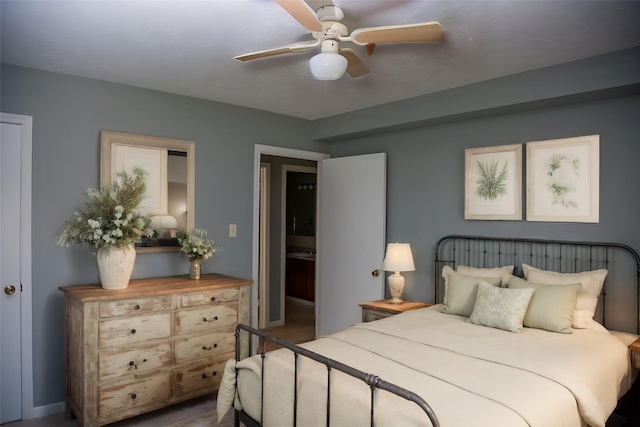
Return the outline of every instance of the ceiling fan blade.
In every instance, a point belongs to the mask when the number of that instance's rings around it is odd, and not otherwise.
[[[279,5],[303,26],[310,31],[315,32],[323,31],[323,27],[315,12],[302,0],[273,0]]]
[[[401,25],[374,27],[358,29],[352,32],[350,37],[351,41],[359,45],[393,43],[435,43],[440,42],[442,34],[442,26],[437,22],[424,23]]]
[[[347,72],[351,77],[356,78],[361,77],[369,73],[370,71],[366,65],[364,64],[353,50],[348,48],[340,49],[339,54],[346,58],[348,62],[347,68]]]
[[[283,54],[296,52],[300,52],[311,49],[320,45],[320,40],[314,40],[316,41],[305,43],[300,43],[294,44],[287,46],[245,54],[234,57],[234,59],[238,60],[242,62]]]

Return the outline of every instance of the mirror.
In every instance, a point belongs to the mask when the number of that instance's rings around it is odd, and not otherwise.
[[[145,239],[136,244],[137,253],[179,251],[179,246],[176,237],[177,232],[189,230],[194,227],[195,150],[195,142],[149,136],[106,131],[101,131],[101,187],[108,185],[116,176],[117,172],[124,171],[130,172],[136,166],[142,167],[148,172],[147,181],[147,192],[139,210],[152,218],[152,226],[157,231],[153,238]]]
[[[287,235],[308,236],[315,236],[316,194],[317,187],[316,180],[316,173],[312,173],[291,171],[287,171],[286,204],[286,221]]]

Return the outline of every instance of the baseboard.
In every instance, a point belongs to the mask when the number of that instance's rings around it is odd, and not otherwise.
[[[65,406],[64,401],[60,402],[36,407],[34,407],[32,412],[33,418],[40,418],[45,417],[50,415],[54,415],[59,413],[64,412]]]

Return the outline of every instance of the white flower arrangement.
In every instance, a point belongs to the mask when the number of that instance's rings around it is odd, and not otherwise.
[[[74,213],[74,219],[66,222],[62,234],[57,238],[57,243],[62,246],[68,246],[72,242],[96,252],[101,248],[108,249],[113,246],[121,248],[134,243],[144,237],[153,237],[154,230],[150,226],[150,219],[136,211],[144,197],[146,186],[144,179],[146,172],[140,168],[134,168],[132,175],[122,172],[117,175],[118,179],[102,190],[89,189],[86,194],[91,199],[87,204],[86,210],[79,210]]]
[[[203,229],[198,229],[194,228],[188,233],[179,233],[177,238],[180,245],[180,250],[185,253],[189,261],[205,260],[211,257],[213,253],[217,251],[213,241],[207,238],[207,231]]]

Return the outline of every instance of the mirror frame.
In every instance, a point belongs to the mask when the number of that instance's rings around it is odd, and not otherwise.
[[[115,144],[142,147],[155,148],[162,148],[173,151],[183,151],[187,153],[187,217],[186,222],[187,232],[193,228],[195,224],[195,142],[157,137],[153,136],[133,134],[109,131],[101,131],[101,141],[100,184],[102,188],[110,184],[115,177],[111,175],[111,170],[112,148]],[[143,247],[135,246],[137,253],[170,252],[179,251],[179,246],[165,246]]]

